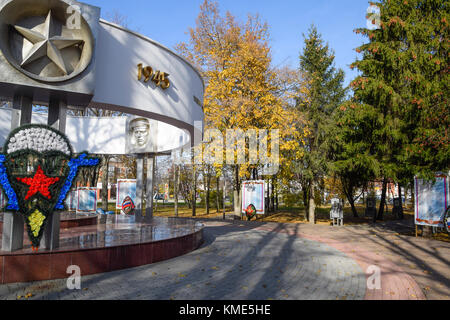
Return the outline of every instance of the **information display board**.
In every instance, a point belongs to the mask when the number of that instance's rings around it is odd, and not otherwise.
[[[367,198],[366,203],[365,213],[365,217],[373,217],[377,214],[376,209],[376,198]]]
[[[255,206],[258,215],[265,215],[265,186],[264,181],[257,181],[244,181],[242,184],[242,203],[241,212],[244,213],[248,206],[252,204]]]
[[[168,201],[169,199],[169,184],[166,183],[165,186],[164,201]]]
[[[75,211],[77,210],[78,194],[77,190],[76,190],[68,193],[65,203],[66,203],[66,206],[69,211]]]
[[[6,204],[6,201],[5,196],[2,189],[0,187],[0,211],[3,211]]]
[[[136,188],[137,180],[135,179],[119,179],[117,181],[116,204],[116,209],[117,209],[121,210],[122,208],[123,203],[126,198],[126,197],[130,197],[132,202],[135,203],[136,201]]]
[[[343,219],[344,215],[343,214],[343,206],[341,200],[337,198],[334,198],[330,200],[332,201],[331,202],[330,219]]]
[[[443,227],[442,220],[446,209],[449,204],[448,202],[449,196],[449,175],[436,175],[436,180],[434,184],[432,181],[426,181],[421,179],[415,178],[415,221],[416,225]]]
[[[78,198],[76,213],[96,213],[97,207],[97,195],[98,189],[96,188],[87,188],[82,187],[84,188],[78,188],[77,191],[77,200]]]

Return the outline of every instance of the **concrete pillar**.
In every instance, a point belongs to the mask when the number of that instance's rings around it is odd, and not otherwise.
[[[27,124],[31,124],[32,112],[32,99],[28,97],[24,96],[14,96],[12,105],[13,109],[12,117],[11,122],[11,130],[23,125]]]
[[[135,214],[136,222],[141,222],[143,217],[143,203],[144,195],[143,197],[144,181],[144,155],[142,154],[138,154],[137,156],[136,163],[137,171],[136,176],[137,180],[136,187]]]
[[[61,131],[59,132],[65,133],[66,129],[67,108],[67,104],[64,101],[60,100],[51,100],[49,104],[48,113],[48,120],[47,124],[55,129]]]
[[[32,99],[28,97],[20,97],[18,102],[19,102],[21,107],[20,126],[27,124],[31,124],[32,116]],[[15,100],[13,103],[13,109],[16,102]],[[13,99],[16,100],[16,99],[17,98]]]
[[[147,159],[147,164],[146,191],[147,189],[146,196],[146,202],[145,221],[150,221],[153,217],[153,196],[154,184],[155,176],[156,158],[153,156],[149,156]]]
[[[47,250],[53,250],[58,248],[60,244],[59,240],[60,236],[60,212],[54,212],[48,219],[41,241],[41,247]],[[66,129],[67,105],[63,100],[52,99],[49,104],[48,115],[48,119],[47,124],[60,132],[65,133]]]
[[[233,200],[234,207],[234,211],[235,215],[242,215],[241,202],[241,198],[239,192],[236,190],[233,191],[233,196],[234,202]]]
[[[16,212],[5,212],[4,216],[2,238],[2,251],[10,252],[19,250],[23,248],[24,222],[22,215]],[[13,110],[11,122],[11,131],[20,126],[31,123],[32,113],[32,99],[24,96],[15,96],[13,99]]]
[[[22,97],[18,96],[15,96],[13,100],[13,105],[12,103],[13,110],[12,108],[11,123],[11,130],[12,130],[20,126],[21,118],[21,104]]]
[[[48,250],[53,250],[59,248],[60,226],[60,212],[54,212],[48,219],[41,241],[41,248]]]
[[[19,250],[23,248],[24,223],[23,217],[20,213],[14,212],[5,212],[3,220],[2,247],[1,251],[11,252]]]

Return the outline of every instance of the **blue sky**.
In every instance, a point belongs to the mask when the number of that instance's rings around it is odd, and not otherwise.
[[[346,86],[356,76],[356,72],[350,70],[349,65],[356,60],[357,54],[354,49],[363,43],[364,39],[352,31],[356,28],[366,26],[366,11],[369,5],[368,0],[244,0],[218,0],[220,10],[223,14],[228,10],[241,21],[245,21],[248,13],[259,14],[262,20],[269,23],[274,65],[289,65],[297,68],[299,54],[303,48],[303,34],[307,34],[309,28],[312,23],[316,25],[323,38],[336,53],[336,66],[343,69],[346,74]],[[195,20],[198,15],[200,5],[203,0],[91,0],[80,0],[102,8],[102,17],[106,19],[116,11],[127,17],[129,28],[153,39],[170,48],[174,48],[177,43],[188,40],[187,29],[195,25]]]

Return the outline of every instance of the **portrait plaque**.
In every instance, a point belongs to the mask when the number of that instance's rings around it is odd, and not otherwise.
[[[126,154],[138,154],[149,153],[154,152],[154,145],[152,137],[156,132],[152,132],[152,127],[151,122],[149,119],[141,117],[131,117],[127,119],[127,123],[126,130],[127,137]]]

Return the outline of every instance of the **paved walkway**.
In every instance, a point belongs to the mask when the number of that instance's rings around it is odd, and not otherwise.
[[[289,224],[207,221],[205,231],[206,242],[200,249],[181,257],[151,265],[103,274],[82,277],[82,290],[67,290],[65,280],[60,280],[0,286],[0,299],[13,299],[31,293],[33,299],[149,299],[159,300],[180,299],[192,300],[295,299],[301,300],[312,299],[449,299],[449,277],[448,260],[450,247],[447,243],[401,236],[397,233],[399,226],[393,227],[388,225],[346,227],[313,226],[302,224]],[[382,288],[378,290],[366,290],[366,269],[372,265],[380,266]]]
[[[340,227],[331,227],[323,225],[296,224],[260,224],[259,228],[291,234],[325,243],[345,253],[356,261],[365,271],[371,264],[380,267],[382,278],[382,290],[367,290],[365,299],[417,299],[450,300],[450,243],[430,239],[416,238],[401,234],[410,233],[414,230],[413,221],[409,221],[393,221],[367,225],[360,225]]]

